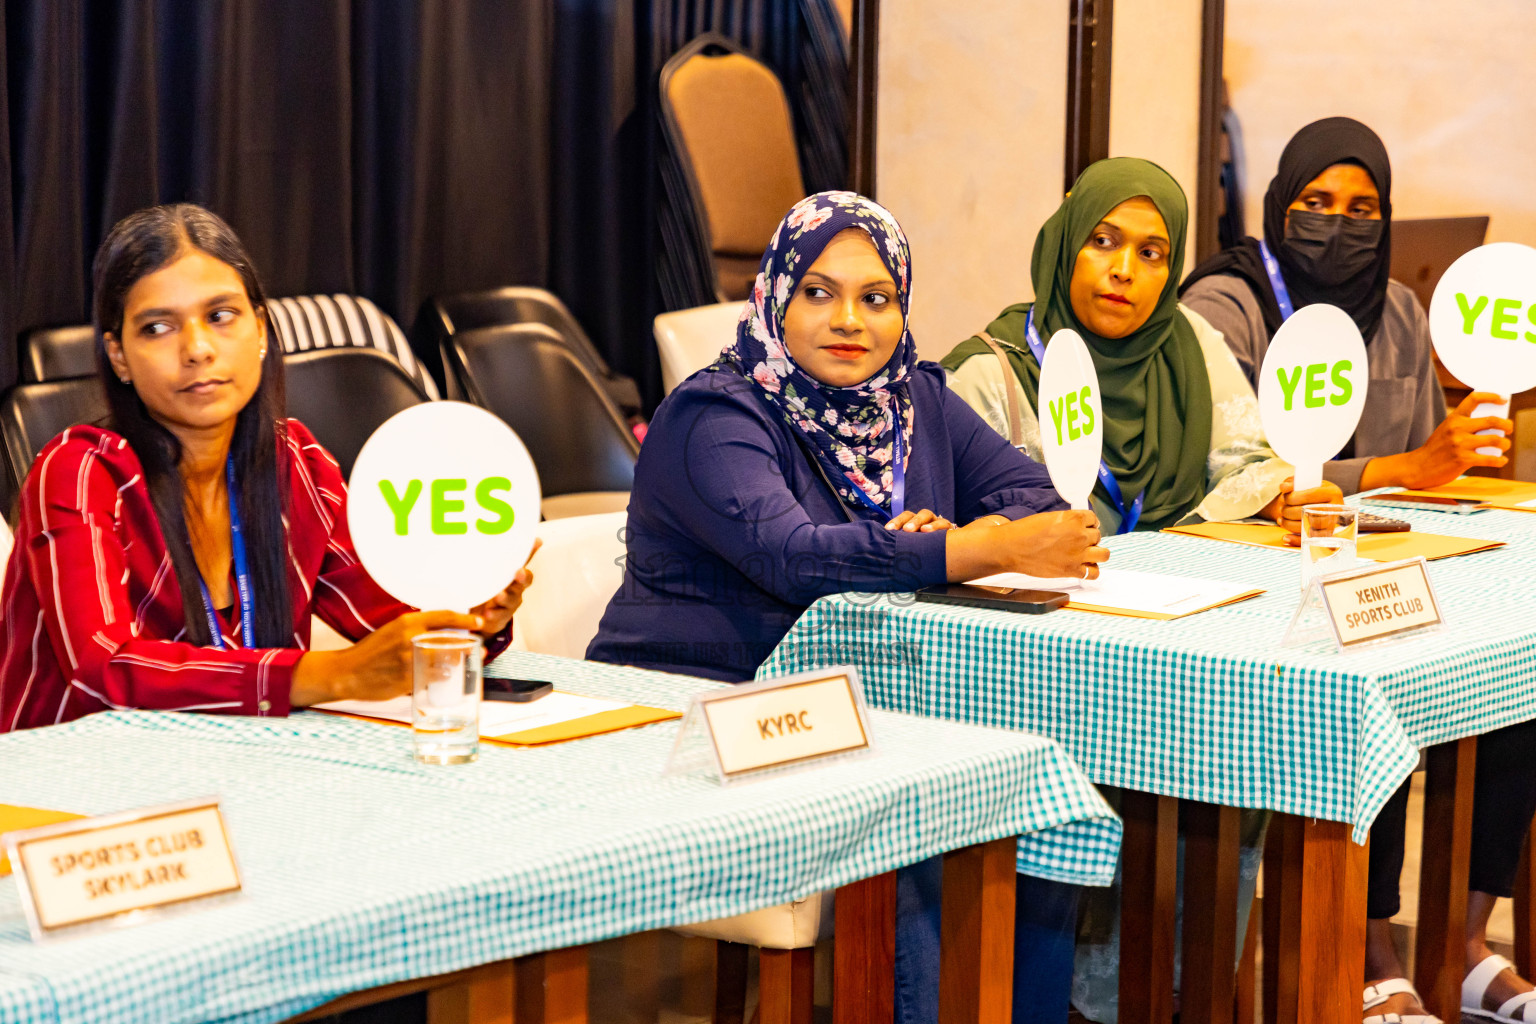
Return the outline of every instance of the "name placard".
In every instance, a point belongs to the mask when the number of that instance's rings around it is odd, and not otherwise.
[[[4,839],[32,934],[37,939],[66,928],[141,911],[239,891],[242,884],[217,800],[199,800],[5,833]]]
[[[1440,625],[1443,620],[1422,558],[1391,563],[1369,569],[1319,578],[1318,585],[1340,649],[1345,650],[1373,641]]]
[[[721,780],[729,781],[754,772],[785,767],[873,749],[861,686],[854,668],[840,667],[755,682],[699,695],[694,701],[707,726]]]

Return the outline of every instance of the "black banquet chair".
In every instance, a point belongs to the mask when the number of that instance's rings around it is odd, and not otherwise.
[[[543,324],[517,324],[482,328],[453,334],[444,349],[446,373],[455,393],[501,417],[520,437],[529,450],[541,480],[545,519],[617,511],[627,507],[639,445],[620,412],[591,372],[572,353],[556,330]]]
[[[46,382],[76,377],[90,376],[96,373],[94,328],[89,324],[78,324],[33,328],[22,332],[20,349],[22,354],[21,378],[24,383]]]
[[[444,352],[445,368],[450,397],[455,397],[453,376],[446,371],[448,341],[454,334],[493,326],[519,324],[542,324],[552,329],[577,359],[594,377],[629,425],[643,422],[643,410],[637,385],[632,378],[616,373],[602,357],[579,322],[559,298],[545,289],[528,286],[509,286],[495,289],[434,296],[423,305],[415,330],[418,343],[437,347]]]
[[[375,430],[396,413],[430,400],[417,382],[395,359],[373,348],[327,348],[287,354],[284,359],[288,415],[302,422],[335,458],[345,478],[350,478],[351,470],[362,447]]]
[[[93,376],[16,385],[0,401],[0,435],[4,439],[6,470],[1,499],[6,516],[10,515],[21,485],[40,451],[54,437],[70,426],[105,422],[110,412],[99,378]]]
[[[437,388],[427,368],[420,363],[404,334],[394,320],[366,297],[347,294],[316,294],[270,299],[269,312],[273,328],[287,354],[330,348],[360,348],[376,350],[394,359],[429,399],[439,398]]]

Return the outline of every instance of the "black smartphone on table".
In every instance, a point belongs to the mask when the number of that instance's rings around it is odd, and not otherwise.
[[[485,677],[483,681],[483,696],[485,700],[513,702],[520,703],[534,701],[547,695],[553,691],[553,682],[538,680]]]
[[[1007,610],[1032,614],[1042,614],[1065,606],[1069,600],[1068,593],[961,583],[949,583],[918,590],[915,595],[918,601]]]

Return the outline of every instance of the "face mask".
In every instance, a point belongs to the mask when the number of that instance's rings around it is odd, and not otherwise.
[[[1301,271],[1322,285],[1339,285],[1366,271],[1375,261],[1384,228],[1384,221],[1353,218],[1342,215],[1328,215],[1302,210],[1291,210],[1288,214],[1284,245],[1290,258]]]

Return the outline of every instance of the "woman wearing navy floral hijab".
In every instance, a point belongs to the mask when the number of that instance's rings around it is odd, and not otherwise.
[[[734,682],[749,680],[810,602],[840,592],[899,592],[1006,571],[1092,578],[1107,557],[1093,513],[1065,510],[1042,467],[1014,449],[948,388],[938,364],[918,361],[907,323],[912,273],[906,236],[888,210],[852,192],[826,192],[798,202],[775,231],[733,341],[715,363],[681,383],[658,408],[639,458],[628,514],[624,581],[604,615],[587,657]],[[936,1016],[938,864],[906,868],[899,879],[897,1020],[926,1023]],[[1070,974],[1072,900],[1051,899],[1034,890],[1022,904],[1020,937],[1063,929],[1066,968]],[[1014,987],[1021,996],[1066,1010],[1066,988],[1032,972]],[[1020,949],[1020,971],[1039,959]],[[1021,876],[1021,887],[1050,886]]]
[[[895,219],[883,207],[852,192],[826,192],[801,200],[781,223],[767,249],[752,295],[743,309],[735,343],[724,351],[715,367],[751,378],[762,390],[762,395],[799,433],[814,450],[844,502],[891,511],[896,424],[901,423],[904,450],[909,450],[912,426],[907,385],[916,363],[916,347],[907,328],[910,256],[906,239]],[[784,322],[791,294],[824,245],[851,229],[854,242],[867,251],[871,243],[899,299],[899,307],[883,295],[887,315],[900,317],[901,333],[892,355],[877,372],[848,386],[834,387],[796,364],[784,344]],[[859,363],[850,341],[843,379],[859,378],[869,360]]]

